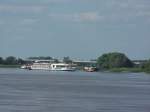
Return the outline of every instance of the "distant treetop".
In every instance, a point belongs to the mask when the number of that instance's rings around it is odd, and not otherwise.
[[[98,58],[97,63],[98,67],[101,69],[109,69],[113,68],[128,67],[133,67],[133,63],[131,61],[125,54],[117,52],[111,52],[113,53],[108,53],[104,54]]]
[[[43,60],[49,60],[54,59],[52,57],[48,56],[39,56],[37,57],[28,57],[28,59],[32,59]]]

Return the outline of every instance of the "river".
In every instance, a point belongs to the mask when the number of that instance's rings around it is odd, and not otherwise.
[[[82,72],[78,71],[74,72],[63,72],[41,71],[35,71],[16,69],[2,69],[1,67],[0,72],[0,112],[150,112],[150,75],[143,73],[121,73],[93,72],[90,73],[86,72]]]

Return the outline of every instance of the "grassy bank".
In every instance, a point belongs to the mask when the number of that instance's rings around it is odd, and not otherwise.
[[[108,71],[113,72],[147,72],[143,70],[144,69],[138,68],[113,68]]]
[[[150,70],[148,69],[149,70],[145,69],[139,68],[133,67],[135,68],[113,68],[107,71],[114,72],[131,72],[136,73],[141,72],[150,73]]]
[[[21,65],[0,65],[0,68],[20,68]]]

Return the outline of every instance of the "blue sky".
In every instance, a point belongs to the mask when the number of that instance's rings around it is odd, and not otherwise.
[[[38,56],[49,56],[61,58],[65,56],[69,56],[74,58],[87,59],[91,59],[96,58],[104,53],[111,52],[122,52],[126,54],[129,58],[134,59],[150,59],[150,0],[0,0],[0,56],[6,57],[11,55],[19,57]]]

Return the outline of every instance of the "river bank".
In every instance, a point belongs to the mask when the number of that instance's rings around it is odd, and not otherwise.
[[[145,69],[133,67],[134,68],[126,68],[122,67],[124,68],[113,68],[108,70],[108,71],[113,72],[131,72],[136,73],[141,72],[150,73],[150,71],[149,70],[145,70]]]
[[[22,66],[20,65],[4,65],[0,64],[0,68],[20,68]]]

